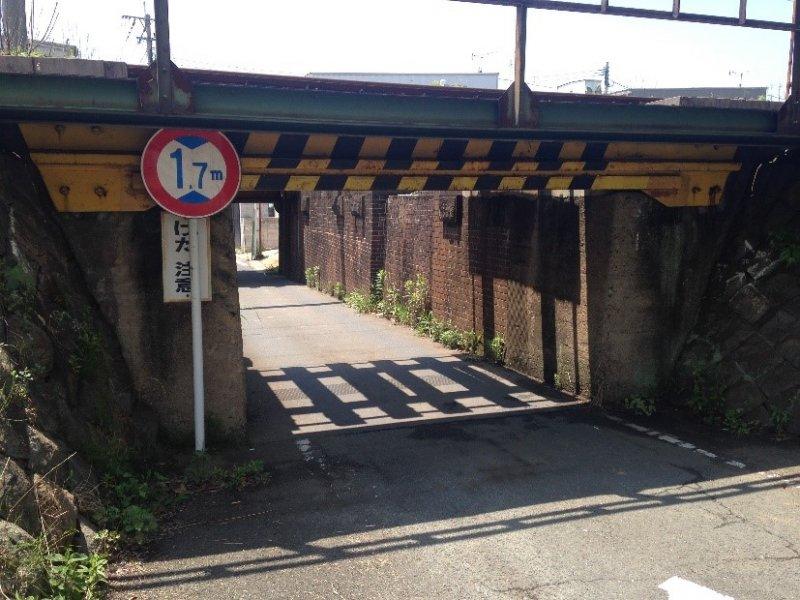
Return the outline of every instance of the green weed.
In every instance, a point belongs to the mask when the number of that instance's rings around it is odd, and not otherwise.
[[[771,242],[777,253],[780,260],[790,267],[800,264],[800,233],[786,229],[781,231],[771,234]]]
[[[656,403],[654,397],[639,395],[635,395],[624,399],[623,404],[626,409],[638,415],[648,417],[652,416],[656,411]]]
[[[376,308],[370,296],[356,290],[347,294],[344,299],[345,303],[357,312],[362,314],[371,312]]]
[[[341,301],[345,299],[346,291],[344,285],[340,282],[336,282],[333,286],[331,295]]]
[[[305,275],[306,285],[310,288],[319,290],[321,285],[320,278],[320,266],[313,266],[305,269]]]
[[[0,548],[0,581],[4,583],[3,597],[18,600],[50,599],[55,600],[94,600],[104,597],[107,580],[106,572],[108,559],[104,553],[80,553],[68,548],[60,552],[53,552],[43,534],[31,540]]]
[[[751,434],[757,427],[757,423],[753,421],[748,421],[744,419],[744,410],[740,408],[736,409],[728,409],[725,413],[723,419],[723,425],[724,429],[738,436],[745,436]]]
[[[488,355],[490,359],[499,364],[505,363],[506,348],[504,339],[502,335],[498,333],[491,340],[488,347]]]

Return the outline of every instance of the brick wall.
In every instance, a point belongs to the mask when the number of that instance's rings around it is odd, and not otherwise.
[[[368,290],[377,270],[382,267],[385,238],[385,215],[386,197],[378,194],[322,192],[301,194],[295,201],[292,214],[286,221],[294,242],[285,248],[283,252],[296,253],[302,247],[302,261],[292,261],[285,272],[296,279],[303,279],[305,268],[319,266],[323,290],[341,282],[348,291],[357,289]]]
[[[634,393],[642,393],[669,379],[674,362],[695,319],[725,217],[722,210],[669,209],[641,193],[629,192],[586,196],[578,193],[557,195],[457,194],[430,193],[391,196],[311,194],[296,201],[300,224],[285,224],[295,238],[283,244],[304,255],[303,266],[321,265],[323,282],[342,281],[349,290],[368,287],[378,269],[387,268],[390,283],[397,286],[421,273],[429,282],[431,308],[435,316],[466,330],[473,329],[489,340],[498,332],[506,339],[506,360],[511,367],[568,391],[607,400],[618,400]],[[364,196],[365,218],[354,217],[348,205]],[[302,268],[294,255],[297,266],[286,272],[301,280]],[[335,198],[343,199],[342,214],[336,214],[331,205]]]

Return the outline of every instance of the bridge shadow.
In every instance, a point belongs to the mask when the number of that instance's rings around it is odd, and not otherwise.
[[[156,562],[139,573],[124,573],[114,577],[114,586],[130,592],[176,591],[181,585],[228,590],[236,578],[285,574],[308,577],[310,568],[354,561],[347,569],[357,569],[365,558],[376,564],[399,552],[545,532],[554,536],[609,534],[609,520],[621,515],[645,523],[686,517],[688,506],[701,505],[709,536],[740,518],[723,502],[800,485],[798,470],[779,476],[737,468],[607,421],[575,398],[510,371],[442,350],[437,353],[362,361],[330,361],[311,366],[274,359],[290,366],[262,369],[246,359],[251,425],[251,450],[230,456],[237,461],[259,458],[265,462],[271,479],[265,487],[240,492],[225,491],[197,496],[170,522],[155,549]],[[280,299],[301,298],[302,302],[267,303],[267,320],[282,309],[302,311],[316,320],[353,318],[315,291],[272,277],[267,281],[281,285]],[[771,454],[761,468],[796,466],[797,451]],[[787,561],[796,559],[780,539],[770,551],[785,550]],[[280,351],[276,336],[265,335],[272,351]],[[363,322],[374,317],[353,317]]]

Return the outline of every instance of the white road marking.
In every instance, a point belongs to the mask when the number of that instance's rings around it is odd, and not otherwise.
[[[670,435],[666,434],[662,434],[656,430],[651,430],[647,428],[631,422],[627,422],[622,419],[610,415],[606,415],[610,420],[623,424],[628,427],[642,433],[655,437],[661,440],[688,450],[693,450],[709,458],[714,459],[720,458],[716,454],[696,447],[695,445]],[[746,464],[742,462],[734,460],[727,460],[725,464],[741,469],[746,468]]]
[[[405,360],[397,360],[393,361],[396,365],[401,366],[410,366],[419,365],[418,361],[411,359],[407,359]]]
[[[696,451],[697,452],[709,458],[716,459],[717,457],[718,456],[714,453],[707,451],[703,449],[697,448]]]
[[[364,363],[355,363],[351,365],[352,368],[357,369],[368,369],[375,368],[375,364],[368,362]]]
[[[734,600],[732,596],[723,595],[712,590],[676,576],[675,576],[660,584],[658,588],[668,593],[668,600]]]

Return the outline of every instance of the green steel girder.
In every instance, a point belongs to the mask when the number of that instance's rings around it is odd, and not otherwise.
[[[557,139],[704,142],[791,147],[798,145],[800,135],[778,134],[776,111],[733,108],[701,108],[606,102],[583,97],[574,100],[541,95],[539,123],[535,129],[498,127],[498,94],[404,93],[399,86],[387,86],[386,90],[347,91],[294,86],[238,85],[227,82],[192,81],[193,114],[161,114],[141,110],[136,78],[114,79],[61,76],[0,74],[0,119],[8,121],[51,121],[132,124],[155,126],[185,126],[254,131],[263,130],[348,133],[382,135],[483,137],[495,139]]]

